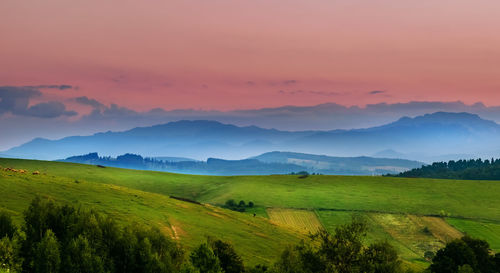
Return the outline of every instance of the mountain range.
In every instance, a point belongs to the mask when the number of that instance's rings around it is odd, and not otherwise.
[[[483,119],[476,114],[437,112],[413,118],[404,117],[394,122],[381,126],[362,129],[319,131],[283,131],[272,129],[265,129],[254,126],[241,127],[208,120],[181,121],[146,127],[139,127],[121,132],[107,132],[86,136],[73,136],[55,140],[39,138],[1,153],[8,156],[52,160],[66,158],[75,155],[93,152],[109,156],[116,156],[126,153],[139,154],[146,157],[160,157],[164,156],[192,158],[198,160],[209,158],[242,159],[256,156],[271,151],[291,151],[299,153],[320,154],[345,157],[353,157],[367,155],[383,156],[388,154],[400,158],[430,162],[437,158],[452,159],[467,157],[494,157],[500,150],[499,134],[500,136],[500,126],[495,122]]]

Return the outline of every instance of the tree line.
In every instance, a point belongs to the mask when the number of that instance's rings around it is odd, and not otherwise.
[[[479,180],[500,180],[500,159],[483,160],[481,159],[472,159],[470,160],[460,160],[456,161],[452,160],[448,162],[436,162],[430,165],[425,165],[420,168],[416,168],[396,175],[388,175],[386,176],[407,177],[434,178],[445,179]]]
[[[291,245],[284,250],[276,261],[270,265],[245,266],[241,257],[229,242],[211,238],[189,252],[156,228],[137,225],[121,225],[112,218],[98,212],[68,205],[60,205],[52,201],[35,198],[24,213],[24,221],[20,227],[16,226],[6,212],[0,212],[0,272],[74,273],[149,272],[214,273],[356,273],[395,273],[412,272],[404,270],[396,250],[386,242],[376,242],[367,246],[363,243],[367,230],[367,225],[363,220],[354,219],[351,223],[337,227],[335,232],[320,231],[296,245]],[[493,255],[485,241],[465,237],[449,243],[433,257],[432,264],[426,272],[447,273],[465,272],[486,273],[500,273],[500,254]]]

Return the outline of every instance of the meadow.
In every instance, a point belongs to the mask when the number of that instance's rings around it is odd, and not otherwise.
[[[156,225],[188,247],[192,247],[212,236],[231,241],[249,264],[268,263],[275,258],[286,245],[295,243],[307,237],[307,233],[321,226],[331,232],[340,224],[349,222],[353,214],[365,218],[369,226],[368,241],[387,240],[397,248],[402,258],[421,268],[426,267],[425,252],[438,250],[448,241],[466,234],[487,240],[495,251],[500,251],[500,200],[497,196],[500,189],[500,181],[471,181],[382,177],[338,176],[310,176],[303,179],[290,175],[250,176],[199,176],[110,168],[100,168],[96,166],[55,162],[9,159],[0,159],[0,166],[28,170],[24,173],[0,170],[0,207],[14,215],[17,221],[21,221],[23,211],[35,195],[70,203],[93,207],[124,221],[135,221],[149,225]],[[220,208],[228,199],[252,201],[256,206],[242,213]],[[169,198],[171,195],[195,200],[204,204],[200,205]],[[39,171],[40,175],[33,175],[32,171]]]

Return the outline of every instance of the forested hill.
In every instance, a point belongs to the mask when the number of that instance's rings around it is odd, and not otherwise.
[[[453,179],[472,180],[500,180],[500,159],[483,160],[481,159],[464,160],[444,162],[437,162],[430,165],[426,165],[420,168],[416,168],[409,171],[403,172],[397,175],[391,175],[389,176],[408,177],[433,178]]]

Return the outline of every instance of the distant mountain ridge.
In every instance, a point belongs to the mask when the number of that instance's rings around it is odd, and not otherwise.
[[[309,131],[283,131],[272,129],[265,129],[254,126],[240,127],[208,120],[183,121],[173,122],[147,127],[140,127],[121,132],[107,132],[86,136],[74,136],[57,140],[37,139],[1,153],[17,157],[54,160],[94,151],[104,155],[116,156],[126,153],[132,153],[152,157],[167,155],[177,157],[193,158],[197,160],[202,160],[210,157],[215,158],[242,159],[273,151],[289,151],[312,154],[324,154],[345,157],[354,157],[364,155],[372,155],[385,150],[394,150],[410,159],[429,162],[434,158],[446,155],[466,155],[492,157],[500,150],[500,125],[468,113],[454,113],[438,112],[412,118],[404,117],[392,123],[376,127],[351,130]]]
[[[425,163],[402,159],[378,158],[364,156],[360,157],[334,157],[323,155],[318,155],[289,152],[278,152],[276,151],[267,153],[254,157],[253,158],[263,162],[271,163],[295,164],[315,170],[316,172],[328,174],[371,174],[396,173],[415,168],[420,167]]]
[[[390,173],[395,174],[415,168],[421,167],[423,163],[413,161],[394,159],[383,159],[366,157],[350,158],[333,157],[285,152],[270,152],[256,157],[239,160],[226,160],[214,158],[209,158],[205,161],[166,161],[153,158],[143,158],[142,156],[133,154],[126,154],[115,157],[101,157],[96,153],[91,153],[84,155],[68,157],[69,158],[59,161],[105,166],[145,170],[163,171],[190,174],[215,175],[263,175],[296,173],[306,171],[306,172],[336,175],[380,175]]]

